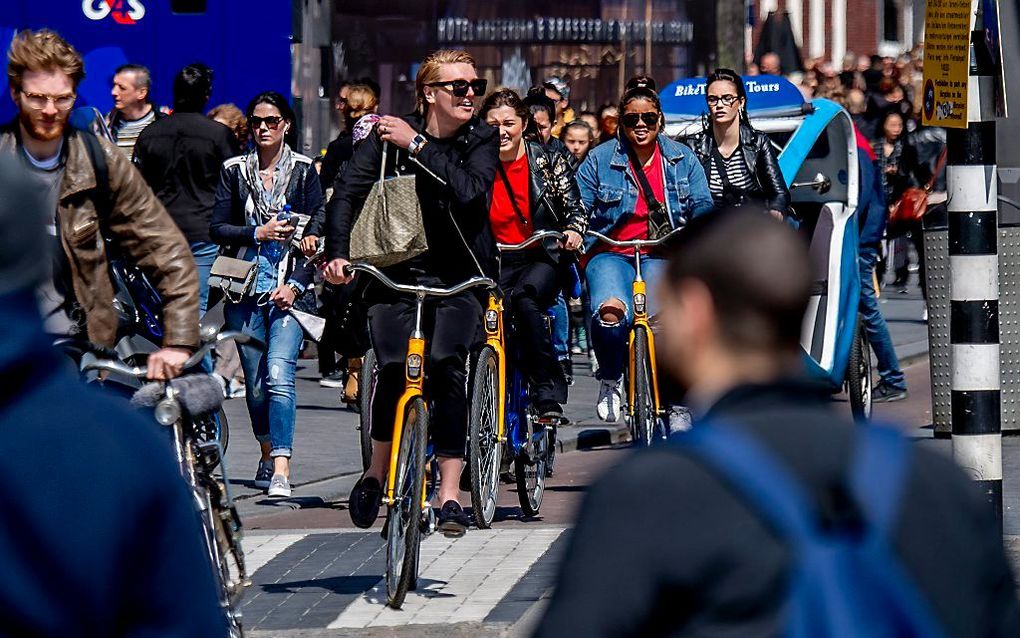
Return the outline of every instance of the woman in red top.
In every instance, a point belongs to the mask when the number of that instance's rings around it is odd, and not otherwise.
[[[532,389],[532,401],[541,415],[560,415],[562,402],[566,401],[566,382],[554,353],[545,319],[545,311],[553,304],[560,289],[561,274],[573,261],[573,252],[580,247],[587,220],[569,164],[564,157],[547,151],[534,137],[534,127],[527,107],[513,90],[503,89],[488,96],[483,103],[479,115],[500,132],[500,160],[490,208],[490,223],[497,243],[519,244],[537,231],[558,230],[567,235],[563,243],[551,241],[528,250],[504,253],[500,259],[500,285],[509,298],[509,306],[515,328],[515,338],[524,340],[521,365]]]

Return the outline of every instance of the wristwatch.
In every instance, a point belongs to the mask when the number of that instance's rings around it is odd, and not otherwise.
[[[413,156],[416,156],[421,149],[427,144],[427,139],[421,134],[417,134],[411,141],[408,148],[409,153]]]

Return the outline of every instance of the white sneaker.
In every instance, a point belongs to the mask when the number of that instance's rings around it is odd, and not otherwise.
[[[602,380],[600,386],[599,393],[596,405],[596,409],[599,419],[609,422],[616,422],[619,418],[621,402],[621,396],[618,380]]]
[[[281,474],[274,474],[272,478],[268,491],[268,497],[290,498],[292,490],[287,477]]]
[[[668,411],[669,434],[691,430],[692,425],[692,416],[689,409],[682,406],[671,406]]]

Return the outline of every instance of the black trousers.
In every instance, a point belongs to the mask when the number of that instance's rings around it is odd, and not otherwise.
[[[426,336],[426,396],[432,403],[430,430],[437,456],[463,457],[465,449],[468,415],[468,402],[466,394],[466,366],[469,352],[480,340],[482,307],[477,297],[469,292],[451,298],[427,299],[423,311],[423,331]],[[405,385],[405,362],[408,338],[414,328],[416,303],[412,298],[401,298],[371,306],[368,313],[372,345],[379,368],[375,392],[372,402],[372,439],[383,442],[391,441],[396,407]]]
[[[553,347],[546,317],[548,309],[552,306],[560,289],[560,281],[556,268],[540,250],[506,254],[501,257],[500,274],[500,286],[509,299],[509,309],[514,332],[510,339],[517,340],[517,345],[510,343],[510,352],[520,354],[518,363],[529,381],[533,402],[550,401],[564,403],[567,398],[567,386],[563,371],[558,362]]]

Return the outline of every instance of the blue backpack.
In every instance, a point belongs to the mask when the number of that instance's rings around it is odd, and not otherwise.
[[[910,443],[892,428],[870,425],[859,428],[856,450],[847,477],[849,492],[861,513],[862,527],[852,531],[822,529],[816,506],[800,483],[771,452],[745,431],[712,421],[673,438],[675,444],[718,473],[733,490],[746,499],[755,512],[788,543],[792,551],[785,635],[791,638],[935,638],[945,636],[927,601],[920,593],[893,550],[892,539],[910,462]]]

